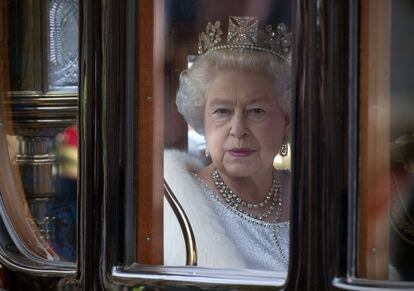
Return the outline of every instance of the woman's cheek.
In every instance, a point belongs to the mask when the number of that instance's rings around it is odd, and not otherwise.
[[[215,158],[220,159],[223,155],[224,154],[225,138],[222,134],[220,134],[219,130],[216,130],[216,131],[212,133],[211,140],[212,152],[213,150]]]

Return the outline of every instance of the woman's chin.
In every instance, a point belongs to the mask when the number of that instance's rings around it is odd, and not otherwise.
[[[249,177],[253,175],[253,174],[257,172],[257,167],[252,167],[252,165],[240,164],[236,165],[235,164],[231,165],[225,166],[226,173],[229,177],[230,179],[231,177],[238,178]]]

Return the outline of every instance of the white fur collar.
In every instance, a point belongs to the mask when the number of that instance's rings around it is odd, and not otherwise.
[[[182,206],[188,217],[192,226],[196,241],[198,260],[198,266],[207,267],[232,268],[245,268],[246,264],[232,241],[227,236],[213,209],[211,209],[209,202],[205,197],[191,173],[200,170],[203,166],[199,160],[191,157],[186,153],[175,150],[166,150],[164,153],[164,177]],[[177,220],[168,202],[164,198],[164,264],[172,266],[185,265],[186,254],[184,241],[181,229]]]

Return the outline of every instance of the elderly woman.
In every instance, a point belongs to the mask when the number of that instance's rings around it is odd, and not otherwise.
[[[200,35],[199,50],[200,55],[191,68],[182,72],[177,97],[177,108],[192,128],[205,136],[207,144],[206,153],[212,160],[207,166],[183,153],[175,151],[165,151],[165,177],[188,216],[193,229],[197,246],[199,266],[231,268],[247,268],[265,270],[286,271],[288,256],[289,176],[287,171],[278,171],[273,168],[273,160],[277,154],[286,155],[290,120],[290,67],[289,52],[291,36],[284,25],[279,25],[275,31],[269,25],[264,32],[258,29],[258,19],[254,17],[229,17],[227,40],[222,40],[220,23],[208,24],[206,31]],[[170,207],[166,204],[164,220],[164,256],[166,265],[180,265],[185,263],[185,251],[181,232]]]

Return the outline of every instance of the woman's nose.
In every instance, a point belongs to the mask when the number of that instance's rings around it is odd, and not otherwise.
[[[237,114],[237,113],[232,116],[230,132],[230,135],[236,138],[240,138],[248,135],[248,128],[247,128],[245,119],[243,115],[244,114]]]

